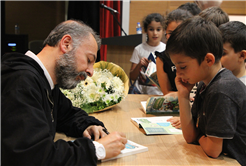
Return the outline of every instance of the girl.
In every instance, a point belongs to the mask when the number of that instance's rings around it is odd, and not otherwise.
[[[165,50],[165,44],[161,42],[164,30],[164,17],[158,13],[152,13],[145,17],[142,24],[145,32],[147,35],[147,41],[135,47],[133,54],[130,60],[132,63],[130,73],[130,80],[136,81],[134,86],[138,89],[133,93],[144,94],[149,94],[162,95],[162,92],[156,86],[152,86],[146,85],[146,81],[142,76],[140,73],[141,68],[145,66],[146,67],[147,67],[149,63],[148,58],[151,52],[157,51],[161,52]]]
[[[157,75],[160,86],[162,91],[164,95],[168,94],[168,93],[177,91],[174,79],[176,76],[176,70],[174,65],[169,58],[165,55],[165,51],[164,51],[160,53],[159,52],[155,52],[156,56],[157,56],[156,60],[157,70]],[[193,15],[189,12],[185,10],[179,9],[175,9],[177,10],[174,10],[167,15],[165,23],[165,31],[166,29],[165,36],[167,40],[168,40],[171,34],[176,28],[181,23],[188,18],[192,17]]]
[[[176,72],[176,68],[175,66],[167,56],[166,55],[164,50],[163,52],[159,53],[160,52],[155,52],[156,57],[157,56],[156,60],[157,72],[158,81],[160,86],[163,93],[163,95],[165,95],[169,93],[174,93],[171,95],[177,96],[177,89],[175,83]],[[185,20],[193,16],[191,13],[185,10],[180,9],[176,9],[169,13],[166,18],[165,23],[165,30],[166,30],[165,34],[166,40],[168,40],[171,34],[177,27],[180,24]],[[179,117],[174,117],[167,120],[171,122],[174,127],[178,128],[182,127],[180,122]]]

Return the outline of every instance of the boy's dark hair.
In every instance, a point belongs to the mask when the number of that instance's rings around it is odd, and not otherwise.
[[[218,27],[222,24],[227,23],[225,22],[229,22],[229,18],[227,13],[223,11],[220,7],[214,6],[209,8],[208,8],[202,11],[202,12],[198,15],[204,18],[209,21],[211,21]]]
[[[193,16],[189,11],[181,9],[177,9],[172,11],[166,16],[165,21],[165,28],[163,29],[166,29],[169,23],[174,22],[172,21],[178,22],[182,22],[191,17],[193,17]]]
[[[143,27],[145,32],[147,32],[148,25],[153,21],[160,22],[160,23],[164,30],[164,18],[161,14],[157,13],[152,13],[148,15],[144,18],[142,24],[143,22]]]
[[[223,47],[222,38],[219,30],[215,25],[215,24],[210,21],[205,20],[205,19],[199,16],[195,16],[193,17],[188,19],[178,26],[172,33],[172,34],[167,42],[166,49],[166,51],[169,56],[173,54],[184,54],[189,57],[197,59],[198,63],[201,64],[201,63],[204,59],[207,53],[212,53],[215,57],[215,62],[219,61],[222,55],[223,51]]]
[[[196,3],[192,3],[188,2],[188,3],[183,4],[178,7],[178,9],[181,9],[189,11],[193,16],[194,14],[194,16],[199,14],[201,11],[201,10]]]
[[[221,31],[223,40],[223,43],[227,43],[226,42],[230,43],[232,48],[233,48],[236,53],[242,51],[242,50],[246,50],[246,26],[244,23],[237,21],[230,21],[232,22],[228,22],[219,26],[219,30]]]

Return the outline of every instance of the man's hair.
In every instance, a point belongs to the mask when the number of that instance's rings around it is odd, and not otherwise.
[[[192,58],[198,59],[197,60],[200,65],[201,63],[204,59],[207,53],[212,53],[215,57],[215,62],[219,61],[222,55],[223,51],[223,47],[222,38],[219,30],[215,25],[215,24],[210,21],[205,20],[205,19],[199,16],[195,16],[193,17],[188,19],[178,26],[172,33],[172,34],[167,42],[166,51],[169,56],[173,54],[183,54]]]
[[[182,22],[191,17],[193,17],[193,16],[189,11],[181,9],[177,9],[172,11],[166,16],[165,21],[165,28],[163,29],[166,29],[169,23],[174,22],[172,21],[178,22]]]
[[[233,48],[235,52],[239,52],[243,50],[246,50],[246,26],[244,23],[237,21],[230,21],[232,22],[228,22],[219,26],[219,30],[221,31],[223,40],[223,43],[227,43],[226,42],[230,43],[232,48]]]
[[[208,8],[202,11],[202,12],[198,15],[204,18],[209,21],[211,21],[218,27],[222,24],[227,23],[225,22],[229,22],[229,18],[227,13],[223,11],[220,7],[214,6],[209,8]]]
[[[148,25],[153,21],[160,22],[160,23],[164,30],[164,18],[161,14],[157,13],[152,13],[150,14],[145,17],[144,18],[142,23],[143,25],[144,31],[147,32]]]
[[[212,6],[220,6],[223,0],[195,0],[194,3],[196,3],[201,10],[203,10]]]
[[[178,7],[178,9],[181,9],[189,11],[193,16],[194,14],[194,16],[199,14],[201,11],[201,10],[198,6],[197,4],[188,2],[188,3],[183,4]]]
[[[101,40],[99,36],[87,25],[81,21],[77,20],[67,20],[69,21],[65,21],[59,24],[53,29],[45,40],[43,44],[43,46],[48,45],[54,47],[58,44],[64,35],[69,35],[71,36],[73,41],[72,44],[74,49],[78,48],[78,47],[85,39],[89,37],[90,34],[92,34],[96,41],[98,46],[98,49],[100,49],[101,44]]]

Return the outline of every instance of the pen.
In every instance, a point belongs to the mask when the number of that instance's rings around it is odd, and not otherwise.
[[[108,136],[109,133],[106,128],[103,128],[103,130]]]

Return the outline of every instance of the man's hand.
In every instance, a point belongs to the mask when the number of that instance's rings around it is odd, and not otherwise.
[[[126,137],[124,133],[116,132],[112,132],[114,133],[111,133],[105,137],[102,138],[97,141],[97,142],[101,143],[104,147],[106,152],[106,156],[105,159],[111,158],[116,156],[120,154],[121,150],[123,150],[125,147],[125,143],[126,145],[127,141]]]
[[[104,127],[100,126],[93,125],[93,126],[86,127],[88,128],[83,132],[83,136],[88,138],[91,139],[91,136],[94,136],[94,141],[96,141],[100,139],[98,138],[102,138],[106,136],[107,134],[103,131]]]

